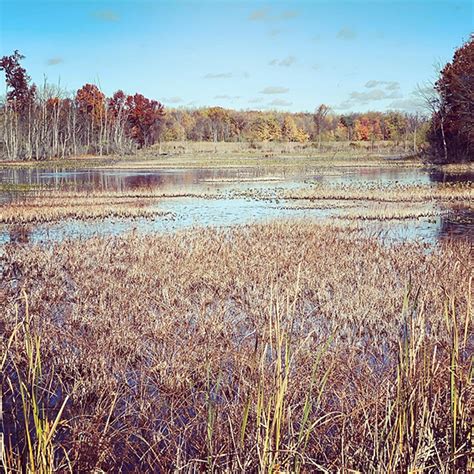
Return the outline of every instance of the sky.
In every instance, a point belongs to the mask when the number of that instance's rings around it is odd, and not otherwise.
[[[420,106],[415,90],[435,78],[437,65],[446,63],[474,30],[473,2],[461,0],[405,0],[389,1],[335,0],[277,1],[267,2],[228,0],[83,1],[0,0],[0,56],[7,55],[18,49],[25,57],[23,64],[34,82],[41,85],[46,79],[72,93],[86,83],[96,83],[108,96],[120,88],[129,94],[139,92],[170,107],[194,107],[218,105],[238,109],[271,109],[293,111],[311,111],[323,102],[339,113],[394,109],[411,111]]]

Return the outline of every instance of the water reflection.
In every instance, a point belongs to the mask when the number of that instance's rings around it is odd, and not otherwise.
[[[268,181],[280,180],[287,185],[293,182],[314,181],[338,184],[378,183],[383,184],[425,184],[440,179],[438,175],[415,168],[378,168],[370,167],[326,169],[319,171],[313,168],[306,169],[250,167],[217,169],[213,168],[191,169],[145,169],[135,170],[89,169],[70,170],[45,168],[46,169],[0,169],[0,183],[5,184],[83,191],[123,191],[144,188],[170,190],[174,188],[182,189],[228,187],[232,181],[233,186],[246,187],[251,183],[268,186]],[[453,175],[452,181],[463,181],[468,178],[463,175]]]
[[[4,226],[0,226],[0,242],[17,242],[59,240],[70,237],[88,237],[94,235],[116,235],[136,229],[145,232],[171,232],[196,226],[226,226],[283,219],[315,220],[341,218],[341,209],[336,208],[322,209],[291,209],[283,203],[269,200],[248,199],[231,196],[231,192],[248,190],[265,191],[275,194],[277,190],[306,187],[315,182],[327,184],[369,186],[375,184],[390,186],[444,182],[465,182],[474,180],[473,173],[450,174],[413,168],[392,167],[326,168],[319,170],[309,167],[305,169],[252,167],[217,169],[142,169],[138,170],[90,169],[71,170],[59,169],[0,169],[0,182],[6,190],[0,194],[1,199],[8,200],[22,193],[22,186],[43,187],[81,191],[124,191],[142,189],[154,189],[169,193],[199,193],[220,190],[220,199],[179,198],[164,198],[157,207],[161,210],[171,212],[175,218],[136,219],[132,220],[109,219],[83,222],[70,220],[48,225],[38,225],[32,229]],[[402,221],[363,223],[367,229],[391,239],[421,239],[431,242],[446,236],[466,237],[474,241],[473,208],[452,211],[435,219],[413,219]],[[19,187],[16,191],[7,189],[9,185]]]
[[[440,217],[440,223],[438,233],[439,238],[447,237],[462,237],[474,242],[474,208],[460,208],[454,212],[450,212],[447,214]]]
[[[448,172],[437,170],[433,170],[429,172],[429,178],[431,182],[436,183],[461,183],[474,182],[474,172],[469,171],[463,172]]]

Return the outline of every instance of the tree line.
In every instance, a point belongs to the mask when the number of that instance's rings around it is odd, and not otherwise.
[[[314,113],[293,113],[273,111],[237,110],[215,107],[192,109],[175,108],[166,110],[160,102],[147,98],[141,94],[127,95],[121,89],[108,98],[96,85],[86,84],[70,96],[56,87],[46,84],[39,88],[33,84],[21,63],[23,56],[17,51],[0,59],[0,70],[4,71],[8,92],[0,108],[0,155],[12,160],[36,160],[82,154],[129,153],[162,141],[205,141],[264,142],[268,141],[313,142],[319,149],[325,141],[360,141],[371,142],[388,141],[406,152],[418,153],[422,144],[424,154],[434,161],[448,162],[471,160],[474,141],[474,42],[472,38],[456,51],[452,62],[443,68],[437,81],[423,99],[432,117],[419,113],[404,113],[396,111],[337,114],[324,104],[317,107]],[[429,148],[424,146],[427,140]]]
[[[0,109],[0,152],[2,156],[12,160],[37,160],[83,154],[129,153],[139,147],[151,146],[158,139],[165,114],[163,105],[158,101],[147,98],[141,94],[126,95],[121,89],[108,98],[95,84],[85,84],[70,98],[59,88],[46,83],[40,88],[31,83],[30,78],[20,62],[24,58],[17,50],[11,56],[5,56],[0,59],[0,70],[4,70],[7,87],[5,100]]]
[[[336,114],[325,105],[321,105],[312,113],[293,113],[273,111],[259,111],[251,110],[241,111],[216,107],[209,107],[192,110],[180,109],[168,109],[165,117],[161,138],[166,141],[184,140],[199,141],[260,141],[314,142],[318,147],[325,141],[391,141],[409,151],[416,150],[422,141],[427,128],[427,119],[419,113],[408,114],[394,111],[341,114]]]

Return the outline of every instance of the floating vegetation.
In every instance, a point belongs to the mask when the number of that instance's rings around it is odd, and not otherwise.
[[[286,191],[281,198],[288,199],[327,200],[353,200],[368,201],[391,202],[414,202],[441,201],[445,202],[460,201],[472,202],[474,196],[473,183],[469,182],[462,183],[446,183],[433,185],[411,184],[408,185],[398,184],[383,185],[379,184],[336,185],[330,186],[315,183],[313,187]]]

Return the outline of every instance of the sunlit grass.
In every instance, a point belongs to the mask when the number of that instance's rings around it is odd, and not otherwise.
[[[470,426],[469,396],[472,390],[472,274],[469,262],[469,242],[447,240],[431,248],[415,242],[389,246],[346,230],[310,224],[274,224],[222,230],[198,230],[166,236],[132,236],[61,242],[50,247],[11,244],[5,247],[0,298],[5,308],[0,318],[6,451],[11,454],[8,463],[25,466],[41,445],[39,428],[30,430],[31,444],[26,437],[23,405],[34,386],[36,405],[45,412],[40,425],[35,425],[33,411],[27,412],[32,426],[56,426],[51,439],[54,468],[69,466],[74,472],[199,470],[241,472],[333,472],[337,471],[388,472],[467,470]],[[41,361],[41,368],[32,379],[28,374]],[[26,381],[25,398],[20,396],[21,381]]]

